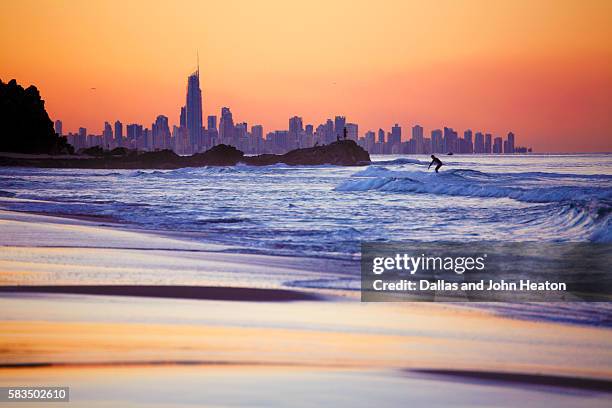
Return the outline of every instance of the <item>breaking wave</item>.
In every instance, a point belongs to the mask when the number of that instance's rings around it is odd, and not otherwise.
[[[561,226],[567,230],[579,230],[587,240],[597,242],[612,242],[612,175],[582,175],[535,172],[525,173],[488,173],[467,169],[458,169],[439,173],[416,171],[398,171],[379,166],[371,166],[354,174],[334,189],[340,192],[358,192],[373,191],[414,194],[425,194],[464,197],[510,199],[525,203],[545,204],[534,218],[534,211],[529,212],[531,218],[524,223],[541,223],[545,220],[553,221],[557,227]]]

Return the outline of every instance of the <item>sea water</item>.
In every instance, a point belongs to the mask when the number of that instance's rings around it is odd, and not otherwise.
[[[474,240],[612,242],[612,154],[533,155],[458,155],[441,157],[444,164],[439,173],[427,169],[429,156],[373,156],[371,165],[358,167],[277,165],[260,167],[249,166],[188,168],[173,170],[140,170],[0,168],[0,208],[63,215],[102,216],[135,228],[182,234],[200,241],[227,245],[237,252],[339,259],[358,259],[361,241],[467,241]]]

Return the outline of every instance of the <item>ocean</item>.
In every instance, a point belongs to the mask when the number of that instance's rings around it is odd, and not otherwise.
[[[372,165],[359,167],[313,166],[219,167],[187,168],[175,170],[100,170],[76,169],[0,168],[0,207],[9,210],[61,215],[99,217],[100,223],[120,223],[131,229],[151,230],[205,243],[222,244],[227,252],[308,258],[352,263],[359,260],[360,242],[415,241],[481,241],[612,242],[612,154],[533,155],[457,155],[440,157],[445,164],[439,174],[427,169],[428,156],[372,156]],[[519,318],[557,320],[573,323],[612,326],[612,305],[607,304],[490,305],[498,312]],[[359,273],[357,267],[354,274],[326,276],[324,269],[314,278],[303,280],[286,275],[282,279],[283,286],[359,290]],[[266,280],[266,276],[253,276],[248,279]]]
[[[358,257],[361,241],[463,241],[470,240],[611,242],[612,154],[579,155],[444,156],[440,173],[427,170],[428,156],[374,156],[372,165],[364,167],[304,166],[295,167],[282,165],[262,167],[245,166],[190,168],[174,170],[104,170],[9,168],[0,168],[0,205],[5,209],[53,214],[98,216],[143,229],[189,233],[191,238],[231,246],[233,251],[279,255],[350,259]]]

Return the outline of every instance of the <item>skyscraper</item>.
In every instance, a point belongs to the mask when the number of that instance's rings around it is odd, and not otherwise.
[[[152,137],[152,141],[148,147],[152,147],[154,149],[162,149],[170,147],[169,145],[170,135],[170,131],[168,121],[168,117],[163,115],[159,115],[156,119],[155,123],[153,123],[151,131]]]
[[[208,130],[217,130],[217,119],[216,115],[209,115],[207,119],[207,126]]]
[[[185,110],[185,122],[187,130],[188,130],[190,143],[193,149],[198,144],[201,139],[202,123],[202,98],[199,80],[199,65],[197,70],[188,77],[187,92]]]
[[[414,146],[415,152],[416,154],[420,154],[424,153],[423,142],[423,129],[424,128],[419,125],[415,125],[412,129],[412,139]]]
[[[503,153],[502,144],[502,138],[500,137],[495,137],[494,140],[492,150],[492,152],[496,154],[500,154]]]
[[[105,122],[104,124],[103,137],[103,147],[110,148],[111,144],[112,144],[113,135],[112,128],[109,122]]]
[[[62,121],[60,120],[56,120],[54,125],[55,133],[59,135],[60,136],[62,136]]]
[[[122,146],[123,130],[123,124],[118,120],[117,120],[114,125],[114,131],[115,143],[118,147]]]
[[[378,143],[384,144],[385,142],[385,133],[383,129],[381,128],[379,128],[378,133]]]
[[[396,123],[392,128],[388,142],[391,146],[393,146],[401,144],[401,127],[400,125]]]
[[[330,143],[336,140],[336,139],[334,131],[334,123],[331,119],[327,119],[327,120],[325,124],[325,143]]]
[[[484,149],[484,153],[489,154],[491,153],[492,145],[492,135],[488,133],[486,133],[485,136]]]
[[[509,132],[507,136],[507,151],[504,151],[504,153],[514,153],[515,149],[515,136],[513,132]]]
[[[222,107],[220,120],[219,127],[219,136],[221,143],[237,146],[234,139],[234,124],[232,114],[228,107]]]
[[[346,124],[347,134],[347,139],[353,140],[356,141],[358,140],[358,125],[354,123],[348,123]]]
[[[343,116],[336,116],[334,122],[334,127],[335,139],[337,140],[338,138],[342,139],[344,135],[344,130],[346,122],[346,118]]]
[[[443,130],[437,129],[431,131],[431,135],[432,151],[434,153],[440,153],[444,152],[443,136],[442,131]]]
[[[480,154],[484,153],[484,136],[482,132],[476,132],[475,134],[474,147],[474,153],[478,153]]]
[[[461,153],[473,153],[472,129],[468,129],[464,131],[463,144],[462,143]]]

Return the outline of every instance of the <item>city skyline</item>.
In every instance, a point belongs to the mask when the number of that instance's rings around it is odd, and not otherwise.
[[[432,129],[429,137],[425,136],[423,127],[417,124],[413,126],[410,136],[402,137],[402,127],[396,122],[388,133],[382,128],[360,132],[358,123],[348,122],[346,116],[337,115],[317,125],[304,124],[303,117],[295,115],[288,119],[288,128],[276,129],[265,133],[262,124],[251,124],[251,131],[247,122],[235,121],[230,107],[222,107],[217,128],[217,115],[208,115],[207,127],[203,126],[203,108],[199,66],[198,60],[198,69],[187,77],[186,102],[180,109],[179,123],[173,125],[171,131],[168,117],[159,114],[150,128],[137,123],[128,123],[123,138],[123,123],[119,120],[114,121],[114,129],[106,120],[101,134],[90,134],[85,127],[79,127],[78,133],[70,132],[66,135],[69,143],[77,150],[98,146],[108,150],[120,147],[149,151],[168,149],[180,154],[191,154],[203,152],[219,144],[231,145],[248,154],[285,153],[294,149],[328,144],[339,140],[348,139],[356,142],[371,154],[431,154],[435,153],[490,154],[532,153],[532,148],[516,146],[514,133],[508,132],[506,140],[490,133],[466,129],[461,138],[458,131],[446,126],[441,129]],[[64,136],[62,120],[57,119],[54,123],[56,133]]]
[[[218,115],[223,106],[230,106],[235,116],[248,123],[261,123],[266,130],[286,128],[286,119],[298,113],[310,123],[321,123],[337,111],[359,124],[361,129],[389,128],[399,122],[405,129],[417,123],[429,130],[446,125],[461,130],[476,127],[504,136],[510,129],[538,152],[612,151],[612,44],[612,3],[603,1],[571,2],[562,1],[522,2],[500,2],[494,7],[483,1],[426,3],[393,0],[381,5],[358,2],[311,2],[301,5],[272,2],[215,3],[182,1],[176,5],[110,1],[84,4],[69,1],[44,3],[27,1],[7,5],[0,27],[2,49],[11,51],[0,55],[0,78],[38,86],[52,118],[62,118],[65,131],[76,131],[79,126],[96,129],[111,117],[132,123],[149,123],[161,113],[173,124],[180,120],[176,107],[185,104],[184,88],[176,84],[194,64],[194,54],[199,50],[206,92],[202,119],[211,114]],[[28,21],[40,30],[20,30],[19,21]]]

